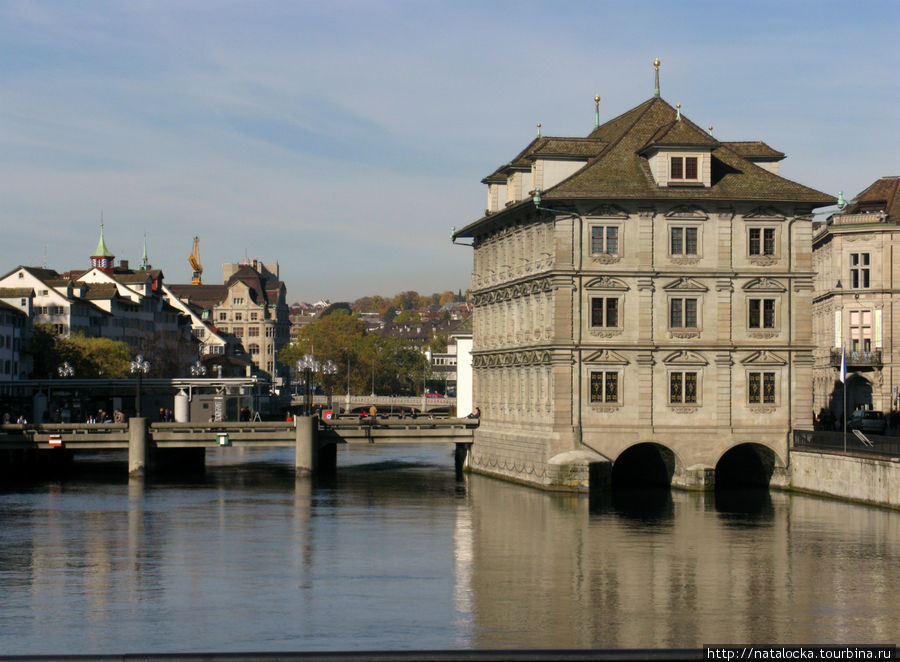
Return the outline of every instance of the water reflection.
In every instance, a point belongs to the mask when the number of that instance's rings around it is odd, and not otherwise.
[[[596,497],[548,493],[477,476],[454,480],[452,450],[342,451],[334,478],[295,478],[289,452],[210,452],[205,473],[158,480],[81,479],[0,487],[0,595],[4,595],[0,649],[10,654],[71,652],[69,641],[79,641],[79,652],[146,651],[338,650],[474,648],[575,648],[696,647],[708,642],[776,642],[889,641],[896,638],[900,513],[766,490],[689,493],[665,490],[618,490]]]

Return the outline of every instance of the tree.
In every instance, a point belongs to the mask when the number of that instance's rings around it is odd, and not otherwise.
[[[444,291],[440,296],[438,301],[439,305],[443,306],[449,303],[456,301],[456,295],[451,291]]]
[[[420,321],[421,317],[418,311],[412,310],[404,310],[395,316],[392,321],[395,323],[403,323]]]
[[[58,368],[65,362],[69,363],[75,371],[75,376],[83,378],[117,378],[129,376],[129,348],[124,342],[98,337],[87,337],[82,334],[74,334],[68,338],[55,335],[51,326],[39,324],[35,326],[29,346],[25,352],[32,354],[33,364],[32,377],[37,378],[55,377]]]

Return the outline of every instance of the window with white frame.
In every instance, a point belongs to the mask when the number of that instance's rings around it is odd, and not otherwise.
[[[591,327],[608,327],[617,328],[619,325],[619,301],[618,297],[591,297]]]
[[[773,371],[752,371],[748,373],[748,402],[751,404],[775,404],[776,400],[776,373]]]
[[[695,226],[672,226],[670,229],[670,255],[675,256],[694,256],[698,255],[698,248],[699,228]]]
[[[620,398],[619,391],[619,373],[616,371],[590,371],[590,402],[595,403],[618,403]]]
[[[670,159],[670,180],[677,180],[696,181],[698,178],[698,158],[695,156],[672,156]]]

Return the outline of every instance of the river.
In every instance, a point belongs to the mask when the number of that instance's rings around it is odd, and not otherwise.
[[[91,471],[60,481],[0,484],[0,653],[7,655],[534,648],[691,648],[723,643],[896,643],[900,618],[900,512],[781,492],[686,493],[677,491],[618,493],[599,499],[544,492],[475,475],[456,482],[451,448],[340,448],[335,478],[294,480],[291,449],[207,451],[207,471],[201,476],[128,482],[122,465],[112,474]]]

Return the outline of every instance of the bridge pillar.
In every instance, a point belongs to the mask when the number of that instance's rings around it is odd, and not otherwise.
[[[295,471],[297,475],[309,475],[318,469],[316,441],[317,432],[315,416],[296,416],[294,420],[295,426]]]
[[[715,468],[703,465],[697,464],[681,470],[676,470],[673,475],[671,481],[672,487],[688,490],[702,491],[713,490],[715,487]]]
[[[146,419],[142,417],[134,417],[129,419],[128,423],[129,437],[128,470],[129,476],[141,476],[145,474],[147,461],[147,434]]]
[[[471,442],[466,443],[455,443],[455,471],[457,480],[462,479],[462,474],[466,466],[466,462],[469,450],[471,446]]]

